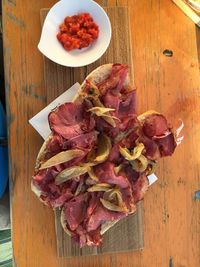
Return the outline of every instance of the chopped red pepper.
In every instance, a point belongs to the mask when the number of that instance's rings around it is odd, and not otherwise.
[[[99,34],[99,28],[89,13],[80,13],[80,14],[72,16],[67,16],[64,20],[64,21],[59,27],[59,33],[57,34],[57,38],[63,46],[65,50],[70,51],[74,49],[79,49],[87,47],[91,44],[98,38]]]

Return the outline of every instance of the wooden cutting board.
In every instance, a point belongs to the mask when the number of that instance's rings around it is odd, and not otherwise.
[[[112,39],[109,47],[105,54],[97,61],[87,66],[79,68],[66,68],[55,63],[44,57],[44,69],[46,93],[48,103],[53,100],[76,82],[82,83],[85,77],[94,69],[102,64],[111,63],[124,63],[130,65],[131,78],[133,82],[133,74],[131,50],[131,39],[129,28],[129,15],[127,7],[110,7],[105,9],[110,19],[112,27]],[[143,248],[143,232],[142,209],[142,203],[139,203],[136,213],[120,221],[107,232],[104,234],[102,247],[96,248],[84,248],[80,249],[77,245],[72,242],[70,237],[64,233],[60,223],[60,210],[55,210],[55,224],[57,240],[57,251],[59,257],[67,257],[98,254],[136,250]],[[48,12],[48,9],[41,9],[41,20],[42,24]],[[126,25],[126,31],[124,31],[124,25]]]

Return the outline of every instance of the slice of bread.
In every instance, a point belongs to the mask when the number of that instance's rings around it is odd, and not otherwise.
[[[73,100],[73,102],[79,102],[80,93],[81,93],[86,84],[86,80],[88,80],[92,83],[96,85],[96,84],[100,83],[106,79],[110,76],[112,70],[113,64],[106,64],[97,68],[88,75],[81,85],[79,90],[77,94]],[[48,153],[47,145],[50,141],[52,137],[51,133],[49,136],[44,142],[37,156],[35,168],[36,173],[37,172],[39,167],[45,158],[45,154]],[[108,221],[101,225],[101,233],[102,235],[118,222],[120,220],[116,220],[114,221]],[[63,210],[61,213],[61,224],[64,230],[67,234],[71,236],[71,234],[67,227],[66,223],[66,219]],[[43,200],[42,200],[40,196],[41,196],[42,192],[32,183],[31,184],[31,188],[32,190],[44,204],[48,204]],[[125,82],[125,86],[130,84],[130,79],[128,74]]]

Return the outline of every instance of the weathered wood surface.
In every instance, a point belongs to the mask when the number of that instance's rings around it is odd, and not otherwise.
[[[37,153],[42,141],[34,130],[27,123],[28,119],[46,105],[46,93],[44,85],[44,78],[42,55],[36,50],[40,34],[40,25],[39,10],[44,7],[49,7],[56,1],[50,0],[33,1],[23,0],[3,0],[4,51],[5,59],[6,87],[10,152],[10,179],[12,186],[11,196],[12,200],[12,215],[14,254],[15,266],[20,267],[54,267],[75,266],[84,267],[104,266],[151,267],[196,267],[200,266],[200,204],[199,195],[194,193],[200,189],[199,173],[200,167],[200,102],[199,51],[200,32],[190,20],[169,0],[128,0],[116,1],[98,0],[103,5],[128,5],[130,10],[132,35],[134,72],[135,82],[138,89],[138,110],[141,112],[149,108],[153,108],[165,113],[170,120],[174,121],[181,117],[185,124],[185,139],[172,158],[168,158],[161,161],[157,174],[160,180],[151,189],[146,196],[144,202],[144,241],[145,247],[143,251],[123,253],[109,255],[67,259],[58,258],[56,250],[56,238],[54,230],[54,217],[51,210],[43,206],[30,191],[30,179]],[[167,57],[162,54],[165,49],[173,49],[173,57]]]
[[[57,97],[59,93],[61,93],[71,86],[76,82],[82,83],[87,74],[88,74],[94,69],[103,64],[113,62],[117,62],[129,64],[131,73],[133,72],[133,68],[131,66],[131,46],[128,7],[104,7],[110,19],[112,27],[112,39],[108,49],[102,57],[91,65],[79,68],[67,68],[54,63],[50,60],[44,57],[44,74],[47,102],[50,102]],[[99,248],[86,248],[80,249],[63,230],[60,221],[60,211],[55,211],[55,222],[57,237],[57,249],[59,257],[66,257],[102,254],[112,252],[119,252],[139,249],[143,248],[143,226],[141,205],[138,205],[138,210],[135,214],[124,219],[118,223],[103,236],[103,245]],[[49,9],[41,9],[41,21],[43,22]],[[127,30],[125,32],[121,20],[127,26]]]

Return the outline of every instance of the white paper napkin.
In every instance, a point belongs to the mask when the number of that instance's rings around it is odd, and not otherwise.
[[[80,84],[79,83],[75,83],[72,87],[67,90],[53,101],[46,107],[37,114],[32,118],[29,121],[29,122],[33,127],[41,136],[44,140],[48,137],[51,132],[48,122],[48,114],[57,106],[67,102],[71,102],[74,98],[77,93],[80,86]],[[157,181],[158,178],[157,178],[155,174],[152,174],[149,176],[148,177],[150,185]]]

